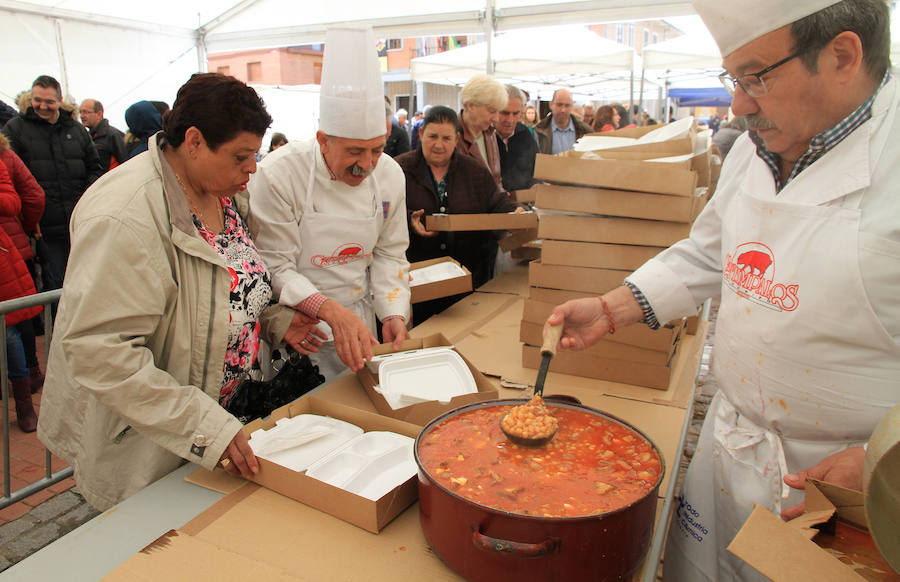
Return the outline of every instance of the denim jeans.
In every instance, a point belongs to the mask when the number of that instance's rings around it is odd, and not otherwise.
[[[26,365],[25,355],[19,331],[13,325],[6,327],[6,347],[8,367],[8,378],[14,381],[28,378],[29,371]]]

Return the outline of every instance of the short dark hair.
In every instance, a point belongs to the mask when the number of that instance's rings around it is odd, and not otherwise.
[[[272,122],[264,103],[255,90],[233,77],[214,73],[196,73],[178,91],[174,105],[163,117],[163,129],[167,143],[177,148],[183,143],[186,131],[193,126],[200,130],[210,149],[215,150],[221,145],[233,139],[241,132],[246,131],[262,137]]]
[[[436,123],[440,124],[445,123],[449,123],[453,124],[457,132],[460,131],[459,119],[455,111],[447,106],[437,105],[430,108],[430,110],[426,113],[422,123],[422,131],[424,132],[426,127],[431,123]]]
[[[270,142],[269,152],[273,151],[275,147],[288,143],[288,140],[284,133],[276,132],[272,134]]]
[[[36,86],[44,88],[51,88],[56,90],[58,100],[62,99],[61,85],[56,79],[51,76],[45,75],[41,75],[35,79],[32,84],[32,89]]]
[[[92,98],[93,104],[93,108],[92,108],[94,113],[98,113],[105,110],[102,104],[99,100],[93,99]]]
[[[816,73],[818,56],[823,48],[835,37],[845,31],[853,32],[860,38],[867,71],[875,80],[880,80],[890,65],[890,11],[886,0],[843,0],[791,24],[791,33],[794,40],[794,52],[800,52],[800,59],[811,73]]]

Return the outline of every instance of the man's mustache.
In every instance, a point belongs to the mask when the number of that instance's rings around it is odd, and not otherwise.
[[[753,130],[762,129],[777,129],[776,125],[772,122],[764,118],[758,116],[758,114],[750,114],[745,116],[748,128]]]
[[[370,175],[374,169],[374,168],[365,169],[358,165],[359,164],[355,164],[350,167],[351,174],[357,177],[366,177]]]

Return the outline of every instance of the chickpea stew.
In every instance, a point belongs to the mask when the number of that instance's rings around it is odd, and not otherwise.
[[[510,442],[500,428],[500,419],[512,409],[511,404],[476,408],[454,415],[436,425],[419,439],[418,453],[422,466],[433,479],[451,491],[477,504],[517,514],[542,517],[577,517],[605,513],[628,505],[640,499],[657,486],[661,477],[662,465],[657,451],[649,441],[635,431],[612,419],[574,407],[552,406],[553,413],[559,420],[559,429],[552,441],[539,449],[520,446]]]

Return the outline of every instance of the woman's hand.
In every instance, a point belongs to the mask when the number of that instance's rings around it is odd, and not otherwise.
[[[243,431],[239,430],[226,449],[220,459],[219,463],[225,471],[234,476],[241,476],[248,480],[259,471],[259,466],[258,462]]]
[[[423,209],[412,212],[410,219],[410,224],[415,234],[421,237],[435,237],[439,232],[426,230],[422,221],[422,217],[424,213],[424,209]]]
[[[291,323],[284,337],[284,341],[297,351],[300,355],[307,355],[312,352],[316,352],[326,338],[327,340],[327,334],[317,327],[319,320],[311,318],[296,310]]]
[[[861,491],[863,487],[863,473],[866,452],[862,447],[852,447],[831,455],[825,458],[815,466],[797,473],[784,476],[784,483],[795,489],[805,490],[806,480],[810,478],[831,483],[851,489]],[[805,502],[782,511],[782,518],[788,520],[798,517],[804,512]]]

